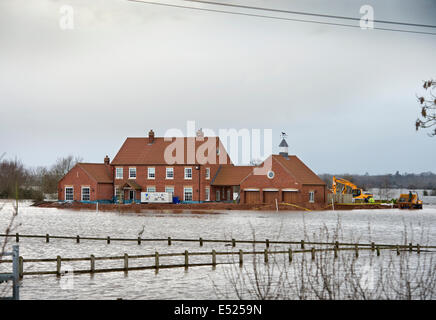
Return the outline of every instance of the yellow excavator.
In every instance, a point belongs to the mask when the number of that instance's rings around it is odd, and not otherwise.
[[[409,191],[409,193],[407,194],[401,194],[397,202],[400,209],[406,208],[411,209],[422,209],[423,207],[423,201],[419,199],[418,193],[414,191]]]
[[[349,181],[341,178],[337,178],[333,175],[332,188],[332,192],[336,194],[336,193],[343,194],[352,194],[353,198],[353,199],[357,199],[362,200],[366,202],[372,202],[373,200],[373,194],[372,194],[368,192],[364,192],[363,189],[357,187],[356,185]]]

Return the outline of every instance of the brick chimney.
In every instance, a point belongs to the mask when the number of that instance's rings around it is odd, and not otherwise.
[[[105,165],[109,165],[110,163],[110,159],[107,154],[106,157],[104,159],[104,163]]]
[[[154,139],[155,135],[153,130],[151,129],[148,134],[149,138],[149,143],[153,143],[154,141]]]

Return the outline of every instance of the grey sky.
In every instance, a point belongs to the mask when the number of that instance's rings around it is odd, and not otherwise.
[[[107,153],[112,159],[127,136],[144,136],[152,127],[159,137],[169,128],[186,129],[186,120],[195,120],[199,126],[217,130],[221,128],[272,128],[274,138],[274,152],[278,152],[280,131],[287,131],[290,153],[297,155],[318,173],[371,173],[436,171],[436,139],[414,130],[414,121],[420,111],[415,95],[423,92],[421,81],[436,77],[436,36],[337,27],[153,6],[121,0],[0,0],[0,153],[7,152],[6,157],[19,157],[27,166],[50,165],[59,157],[70,154],[79,155],[89,162],[101,162]],[[263,1],[231,0],[236,3],[359,17],[359,7],[365,3],[374,6],[375,19],[436,24],[436,1],[429,0],[339,1],[289,1],[275,0]],[[75,30],[61,30],[59,26],[61,5],[70,5],[74,8]],[[193,5],[179,0],[157,1]]]

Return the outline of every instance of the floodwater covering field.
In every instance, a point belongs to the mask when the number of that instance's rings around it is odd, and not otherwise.
[[[308,235],[317,234],[323,225],[333,231],[339,220],[343,234],[343,240],[353,242],[371,242],[393,244],[402,244],[405,231],[409,242],[436,245],[436,206],[427,206],[422,210],[403,210],[395,209],[375,210],[288,212],[220,211],[208,214],[194,214],[190,213],[172,214],[151,212],[139,214],[63,210],[52,208],[36,208],[23,201],[19,208],[19,214],[15,221],[16,228],[13,233],[49,235],[137,238],[139,232],[143,229],[142,238],[187,238],[252,240],[254,235],[257,240],[284,240],[299,241]],[[127,274],[120,272],[72,275],[67,282],[64,277],[58,278],[54,275],[24,276],[20,291],[21,299],[217,299],[216,288],[228,287],[228,280],[223,272],[224,264],[213,268],[208,266],[202,267],[162,269],[157,273],[153,270],[131,271]],[[198,242],[173,242],[170,247],[166,242],[142,242],[140,246],[136,242],[102,241],[83,240],[79,245],[75,240],[52,239],[47,244],[44,239],[21,238],[19,243],[21,256],[25,259],[33,258],[88,257],[93,253],[95,257],[145,254],[191,251],[233,250],[223,243],[205,243],[201,248]],[[12,203],[5,201],[0,212],[0,233],[4,233],[12,212]],[[56,263],[51,262],[37,265],[25,264],[24,271],[45,270],[56,270]],[[123,260],[96,261],[96,269],[108,267],[123,267]],[[89,268],[89,261],[62,264],[71,270]],[[161,257],[161,264],[172,263],[183,263],[183,257]],[[130,261],[128,265],[154,265],[154,259]],[[192,257],[193,262],[209,261],[209,257]],[[250,245],[238,244],[235,249],[251,250]],[[230,262],[226,256],[220,256],[216,262]],[[1,264],[0,271],[9,269],[11,264]],[[15,238],[9,238],[8,249],[15,243]]]

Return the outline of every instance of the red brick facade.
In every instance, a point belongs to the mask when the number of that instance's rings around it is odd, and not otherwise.
[[[175,163],[167,164],[165,153],[171,143],[160,137],[154,137],[154,132],[150,131],[148,138],[127,138],[114,159],[110,164],[107,155],[103,164],[77,164],[65,177],[60,180],[58,193],[60,201],[113,201],[117,193],[123,201],[140,201],[141,192],[169,192],[168,188],[172,188],[173,196],[177,197],[182,201],[234,201],[234,194],[238,195],[237,200],[241,203],[270,203],[311,204],[322,204],[326,202],[326,184],[301,161],[295,156],[288,156],[286,141],[282,141],[280,155],[272,155],[261,165],[269,168],[261,174],[256,174],[255,170],[260,168],[246,166],[240,167],[233,165],[219,139],[211,140],[218,150],[212,150],[215,163],[211,164],[204,164],[195,158],[188,161],[189,157],[186,153],[187,145],[195,146],[195,150],[201,150],[203,142],[194,141],[190,138],[180,138],[181,144],[185,151],[182,158],[186,164]],[[185,168],[192,168],[192,178],[185,177]],[[82,193],[83,188],[89,188],[89,199],[85,194],[85,200]],[[167,168],[173,168],[173,177],[167,177]],[[185,188],[193,190],[185,200]],[[154,168],[154,178],[149,176],[149,168]],[[117,168],[122,168],[122,177],[117,176]],[[73,188],[73,196],[70,189],[68,199],[66,193],[66,188]],[[134,169],[136,176],[129,176],[130,169]],[[219,164],[220,160],[226,159],[227,164]],[[210,171],[206,178],[206,169]]]
[[[82,195],[83,188],[89,188],[89,200],[85,201],[93,201],[102,200],[111,201],[113,196],[113,184],[109,182],[102,183],[97,181],[93,176],[90,176],[88,172],[80,165],[77,165],[71,169],[59,182],[58,193],[58,199],[61,201],[66,201],[66,188],[73,188],[73,201],[83,201],[83,193]]]

